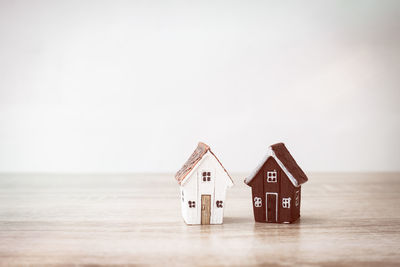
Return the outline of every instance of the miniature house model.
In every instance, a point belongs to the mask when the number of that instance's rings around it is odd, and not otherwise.
[[[297,220],[300,216],[301,184],[305,183],[308,179],[291,155],[283,143],[279,143],[271,146],[267,154],[250,176],[245,179],[245,183],[252,188],[252,199],[255,221],[260,222],[285,223],[291,223]]]
[[[225,201],[226,189],[233,185],[233,181],[223,166],[211,150],[209,146],[200,142],[196,149],[181,169],[176,173],[175,177],[180,186],[181,196],[182,214],[184,221],[188,224],[222,224],[223,220],[223,212]]]

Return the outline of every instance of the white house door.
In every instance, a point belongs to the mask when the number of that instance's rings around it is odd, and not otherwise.
[[[211,212],[211,195],[201,195],[201,224],[210,224]]]

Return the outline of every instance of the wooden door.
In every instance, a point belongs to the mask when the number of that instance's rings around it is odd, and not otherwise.
[[[201,224],[210,224],[211,208],[211,195],[202,195],[201,198]]]
[[[277,193],[266,193],[266,221],[269,222],[277,222]]]

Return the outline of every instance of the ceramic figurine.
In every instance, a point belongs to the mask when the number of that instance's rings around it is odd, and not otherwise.
[[[180,186],[182,215],[184,220],[187,224],[223,224],[223,214],[225,203],[226,192],[227,188],[233,186],[233,182],[230,176],[208,145],[200,142],[193,153],[181,169],[176,173],[175,178]]]
[[[301,195],[301,185],[309,180],[307,176],[298,165],[283,143],[278,143],[269,147],[267,154],[253,172],[245,179],[245,183],[252,188],[252,200],[255,222],[286,223],[291,223],[295,221],[300,217]]]

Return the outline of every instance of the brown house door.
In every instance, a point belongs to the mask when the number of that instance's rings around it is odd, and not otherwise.
[[[202,195],[201,198],[201,224],[210,224],[211,208],[211,195]]]
[[[266,221],[269,222],[277,222],[277,193],[266,193],[266,201],[267,199],[266,208]]]

